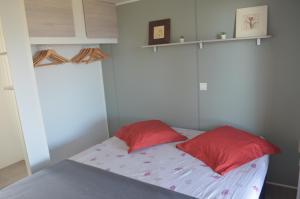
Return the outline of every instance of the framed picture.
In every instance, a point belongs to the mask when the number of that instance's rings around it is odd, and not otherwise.
[[[171,24],[171,20],[169,19],[162,19],[164,20],[153,21],[149,22],[149,45],[162,44],[170,43],[171,33],[170,35]]]
[[[237,9],[236,20],[236,38],[247,37],[263,36],[267,35],[268,6],[257,6],[259,7],[254,7]]]

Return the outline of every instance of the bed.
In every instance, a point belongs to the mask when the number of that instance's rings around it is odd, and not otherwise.
[[[214,172],[202,162],[179,150],[174,146],[178,143],[173,143],[156,146],[131,154],[127,154],[127,147],[125,143],[117,138],[114,137],[101,144],[95,146],[71,158],[73,160],[88,165],[106,170],[115,173],[147,183],[155,185],[181,193],[201,199],[229,198],[236,199],[255,199],[259,198],[264,182],[268,167],[269,157],[265,156],[249,163],[231,172],[224,176],[220,176]],[[174,128],[176,131],[190,138],[200,135],[198,131]]]
[[[112,192],[125,191],[121,198],[163,198],[187,198],[210,199],[258,199],[261,193],[268,167],[269,157],[264,156],[240,167],[223,176],[219,175],[214,172],[202,162],[179,150],[174,146],[178,143],[172,143],[156,146],[129,154],[127,152],[127,145],[116,137],[112,137],[104,142],[82,152],[70,158],[69,162],[65,162],[51,170],[33,176],[34,183],[30,182],[30,179],[26,179],[4,190],[7,198],[20,199],[24,197],[15,197],[13,193],[22,193],[27,194],[29,188],[40,186],[39,190],[43,189],[41,179],[50,180],[43,184],[62,189],[60,190],[65,194],[64,199],[70,198],[71,199],[83,198],[88,199],[93,198],[97,198],[97,193],[90,197],[77,197],[83,192],[96,192],[102,189],[100,195],[109,192],[108,189]],[[176,131],[190,138],[199,134],[199,131],[174,128]],[[72,193],[68,194],[67,189],[72,189],[78,192],[78,187],[83,190],[76,194]],[[109,182],[111,178],[116,178],[115,185]],[[138,197],[136,195],[143,195],[143,190],[147,191],[146,196]],[[49,191],[55,193],[50,188],[46,188],[44,192]],[[157,193],[163,194],[165,196],[158,196]],[[126,194],[133,194],[131,196],[126,197]],[[65,181],[59,183],[57,180]],[[123,187],[125,183],[129,186]],[[86,169],[86,173],[81,171]],[[54,183],[54,178],[58,183]],[[117,187],[122,187],[122,191]],[[100,197],[101,199],[110,197]],[[76,162],[75,165],[70,162]],[[102,179],[102,182],[96,182]],[[69,181],[72,186],[68,185]],[[174,193],[179,195],[173,196]],[[94,179],[95,183],[91,183]]]

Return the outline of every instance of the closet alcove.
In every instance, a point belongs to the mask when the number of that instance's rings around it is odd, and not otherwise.
[[[71,59],[80,52],[83,48],[100,48],[100,44],[116,44],[118,40],[116,5],[107,1],[99,0],[53,0],[49,1],[31,0],[25,0],[25,5],[32,55],[33,57],[38,51],[52,49],[60,55],[69,60],[69,62],[56,65],[52,65],[34,68],[45,127],[52,164],[69,157],[108,138],[109,134],[108,131],[106,107],[104,89],[102,71],[102,61],[97,61],[86,64],[84,63],[72,63]]]

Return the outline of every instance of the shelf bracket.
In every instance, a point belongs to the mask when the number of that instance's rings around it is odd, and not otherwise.
[[[203,49],[203,42],[201,41],[197,44],[199,44],[199,49]]]
[[[153,48],[153,52],[156,53],[158,49],[157,46],[154,46]]]
[[[261,44],[261,38],[257,38],[257,45],[260,46]]]

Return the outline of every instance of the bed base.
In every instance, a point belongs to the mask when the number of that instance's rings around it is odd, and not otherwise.
[[[265,192],[266,182],[264,182],[264,185],[263,185],[261,193],[259,199],[265,199]]]

